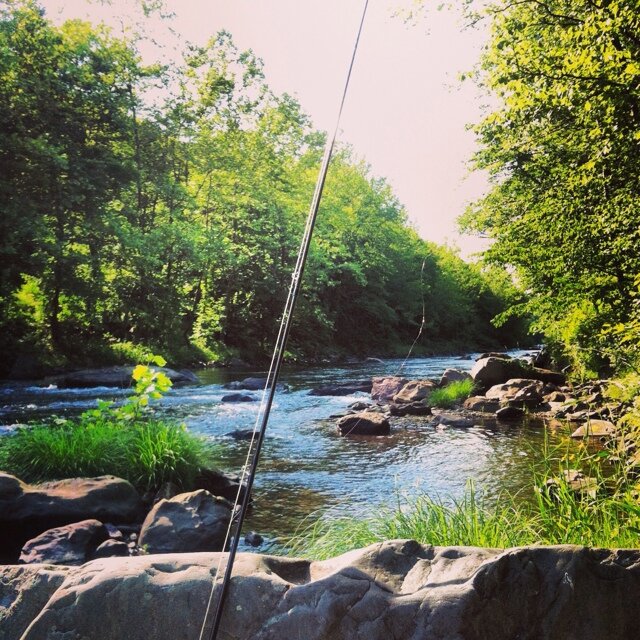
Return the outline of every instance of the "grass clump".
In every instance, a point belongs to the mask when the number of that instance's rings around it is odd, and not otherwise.
[[[555,452],[546,452],[542,467],[532,471],[533,492],[529,496],[504,494],[491,503],[478,496],[470,482],[462,499],[447,501],[425,495],[399,499],[392,508],[383,508],[373,515],[362,518],[321,518],[299,531],[288,543],[289,553],[315,559],[324,559],[377,542],[390,539],[413,539],[422,544],[445,546],[453,545],[504,548],[536,544],[541,545],[569,544],[610,548],[640,548],[640,504],[634,478],[628,475],[624,467],[613,461],[615,468],[603,473],[601,463],[610,454],[602,451],[592,455],[581,449],[578,453],[559,455]],[[569,470],[577,465],[586,466],[593,479],[591,491],[576,491],[566,479]]]
[[[24,427],[0,440],[0,468],[28,482],[37,482],[65,478],[111,474],[128,480],[141,491],[157,488],[169,480],[182,488],[189,489],[202,468],[211,464],[215,452],[205,440],[188,432],[186,426],[156,418],[148,408],[150,400],[159,398],[172,385],[165,375],[141,364],[134,371],[135,393],[123,406],[117,407],[110,402],[99,401],[97,408],[85,412],[76,419],[55,418],[52,423]],[[164,362],[153,360],[162,367]]]
[[[427,399],[427,404],[432,407],[451,408],[461,403],[472,394],[474,387],[474,381],[471,379],[455,381],[443,387],[439,388],[433,390]]]

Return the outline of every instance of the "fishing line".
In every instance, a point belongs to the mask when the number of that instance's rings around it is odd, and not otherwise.
[[[422,335],[426,322],[426,310],[424,290],[424,272],[427,258],[425,257],[422,263],[420,275],[420,284],[422,303],[422,317],[418,332],[403,361],[396,372],[392,377],[398,377],[402,372],[415,347]],[[358,426],[362,419],[358,419],[351,428],[347,432],[342,434],[344,436],[350,436]]]
[[[223,550],[220,554],[199,636],[199,640],[216,640],[221,621],[239,541],[242,526],[249,506],[251,493],[276,389],[288,337],[290,332],[293,313],[300,291],[301,282],[329,165],[336,139],[359,43],[367,11],[369,0],[365,0],[362,14],[346,78],[333,134],[327,137],[323,158],[306,222],[287,298],[285,304],[267,377],[241,477],[225,538]],[[220,588],[216,589],[226,547],[230,544],[224,576]],[[240,501],[245,480],[244,495]],[[214,598],[217,590],[218,596]]]

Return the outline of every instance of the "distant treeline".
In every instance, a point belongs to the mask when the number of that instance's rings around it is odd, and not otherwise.
[[[74,20],[55,27],[33,1],[0,4],[0,312],[0,346],[5,374],[20,356],[31,354],[48,363],[95,364],[138,358],[147,346],[177,362],[217,360],[234,355],[253,360],[264,358],[273,342],[321,156],[324,134],[314,130],[294,99],[273,94],[265,83],[261,63],[250,51],[238,51],[228,33],[220,33],[204,47],[187,47],[181,66],[142,65],[138,38],[117,39],[105,28]],[[367,166],[342,147],[332,162],[290,345],[291,358],[341,353],[394,353],[414,339],[426,307],[423,349],[503,345],[522,337],[522,327],[514,321],[496,329],[490,319],[520,299],[504,270],[486,271],[462,261],[452,250],[423,241],[407,223],[405,212],[385,181],[372,177]]]

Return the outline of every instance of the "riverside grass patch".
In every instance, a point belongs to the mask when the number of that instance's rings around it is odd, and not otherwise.
[[[430,407],[449,408],[455,407],[466,399],[472,394],[474,387],[474,381],[470,379],[452,382],[441,388],[434,389],[427,399],[427,403]]]
[[[204,440],[188,432],[184,426],[153,418],[143,418],[126,423],[116,419],[98,419],[82,416],[76,420],[56,419],[53,423],[23,427],[0,441],[0,467],[27,482],[33,483],[64,478],[114,475],[128,480],[140,491],[158,488],[165,482],[172,482],[182,488],[189,489],[201,469],[212,462],[216,453]]]
[[[444,499],[427,495],[407,496],[398,495],[394,505],[381,508],[371,515],[360,518],[348,517],[336,518],[312,516],[286,544],[287,553],[320,561],[377,542],[393,539],[412,539],[422,544],[438,546],[472,546],[496,548],[508,548],[529,545],[547,545],[568,544],[605,548],[640,548],[640,509],[637,480],[617,458],[614,452],[599,451],[591,454],[585,442],[571,451],[549,450],[545,444],[544,459],[531,473],[532,493],[512,495],[505,493],[490,502],[479,494],[470,480],[463,496],[458,499]],[[579,467],[595,479],[595,492],[575,492],[563,479],[565,472]]]
[[[74,477],[113,475],[128,480],[140,491],[156,489],[166,482],[172,482],[182,489],[189,490],[201,469],[215,463],[216,449],[204,439],[189,432],[185,425],[156,417],[149,407],[151,401],[159,399],[171,388],[171,382],[165,374],[141,363],[133,371],[134,394],[121,406],[115,406],[113,402],[99,400],[95,409],[88,410],[75,419],[55,418],[49,423],[21,427],[14,434],[0,438],[0,468],[32,483]],[[162,368],[167,363],[159,356],[150,356],[150,362]]]

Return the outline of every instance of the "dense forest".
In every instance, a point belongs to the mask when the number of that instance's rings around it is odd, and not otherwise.
[[[489,170],[493,177],[493,189],[464,215],[463,225],[495,239],[485,258],[493,264],[511,267],[529,297],[509,313],[528,313],[558,354],[568,360],[578,374],[590,376],[610,370],[639,367],[640,323],[640,64],[640,4],[633,0],[523,0],[515,3],[501,0],[490,3],[481,14],[469,14],[470,21],[490,24],[492,33],[476,76],[499,103],[476,128],[482,147],[476,158],[477,166]]]
[[[186,46],[180,65],[144,64],[140,53],[141,37],[115,37],[106,27],[75,21],[55,26],[35,1],[0,2],[0,346],[3,374],[30,375],[39,367],[117,363],[139,359],[149,350],[166,355],[175,364],[230,360],[234,355],[258,363],[270,351],[317,173],[325,135],[315,129],[294,98],[269,91],[259,59],[250,51],[238,51],[230,34],[221,31],[204,46]],[[523,336],[523,324],[515,318],[498,327],[490,323],[494,317],[523,302],[506,269],[464,263],[453,250],[423,241],[408,223],[404,209],[383,179],[377,178],[349,148],[340,147],[332,162],[290,345],[290,360],[345,354],[398,354],[413,340],[427,309],[422,351],[511,345]]]

